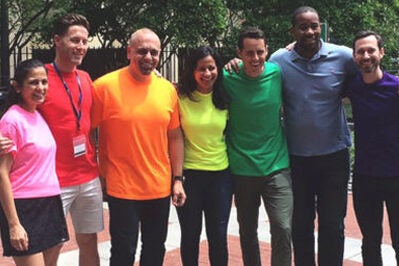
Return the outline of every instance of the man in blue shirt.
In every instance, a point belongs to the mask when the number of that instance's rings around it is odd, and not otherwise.
[[[276,63],[282,68],[284,109],[284,118],[287,134],[290,157],[294,202],[293,225],[292,232],[295,261],[296,266],[310,266],[315,265],[314,244],[314,222],[317,212],[318,224],[318,265],[342,265],[344,246],[344,219],[346,214],[347,198],[347,184],[350,172],[348,148],[351,144],[349,131],[341,100],[345,78],[356,71],[356,67],[352,59],[351,49],[346,47],[322,42],[320,38],[321,29],[319,17],[317,11],[310,7],[300,7],[293,12],[291,33],[296,41],[294,50],[281,49],[273,54],[269,60]]]
[[[392,244],[396,254],[396,262],[399,263],[399,121],[399,97],[398,93],[399,85],[399,78],[381,70],[380,63],[384,55],[383,40],[377,33],[370,31],[361,31],[356,36],[353,42],[353,56],[360,69],[360,73],[348,81],[346,94],[351,100],[354,120],[355,140],[355,158],[353,184],[353,198],[356,217],[363,236],[362,247],[363,266],[382,266],[381,248],[382,232],[383,206],[385,202],[389,218]]]

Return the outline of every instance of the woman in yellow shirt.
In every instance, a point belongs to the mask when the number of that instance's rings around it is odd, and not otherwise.
[[[205,216],[206,233],[208,239],[210,265],[228,265],[227,236],[227,229],[232,200],[232,181],[228,167],[227,152],[224,133],[228,117],[226,100],[221,87],[222,83],[222,62],[216,51],[210,47],[199,47],[191,53],[187,61],[181,81],[178,86],[179,94],[179,106],[181,125],[185,136],[184,145],[185,149],[184,170],[184,188],[187,195],[187,199],[183,207],[176,208],[181,228],[181,258],[184,266],[198,265],[199,246],[203,215]]]

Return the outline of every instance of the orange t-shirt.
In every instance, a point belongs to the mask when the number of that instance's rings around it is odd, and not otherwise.
[[[101,77],[94,82],[92,113],[92,127],[99,127],[99,159],[100,173],[106,179],[107,193],[114,197],[125,199],[142,200],[162,198],[171,195],[171,169],[169,157],[167,132],[180,126],[177,102],[177,94],[172,84],[164,78],[151,74],[151,80],[147,82],[136,82],[125,67]]]

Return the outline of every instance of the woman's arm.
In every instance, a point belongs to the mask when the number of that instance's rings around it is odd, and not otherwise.
[[[15,249],[20,251],[28,249],[28,237],[26,231],[20,223],[17,213],[12,192],[9,174],[13,163],[13,158],[10,152],[0,156],[0,202],[3,209],[8,222],[9,229],[10,239],[11,244]]]

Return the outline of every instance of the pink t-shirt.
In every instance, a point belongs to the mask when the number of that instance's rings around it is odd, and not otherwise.
[[[15,199],[44,197],[57,195],[60,194],[60,188],[55,169],[56,144],[49,128],[41,115],[36,111],[33,113],[27,111],[17,105],[13,105],[9,109],[3,116],[0,121],[0,128],[1,134],[13,140],[14,146],[8,151],[12,153],[14,162],[10,173],[10,177],[13,195]]]

